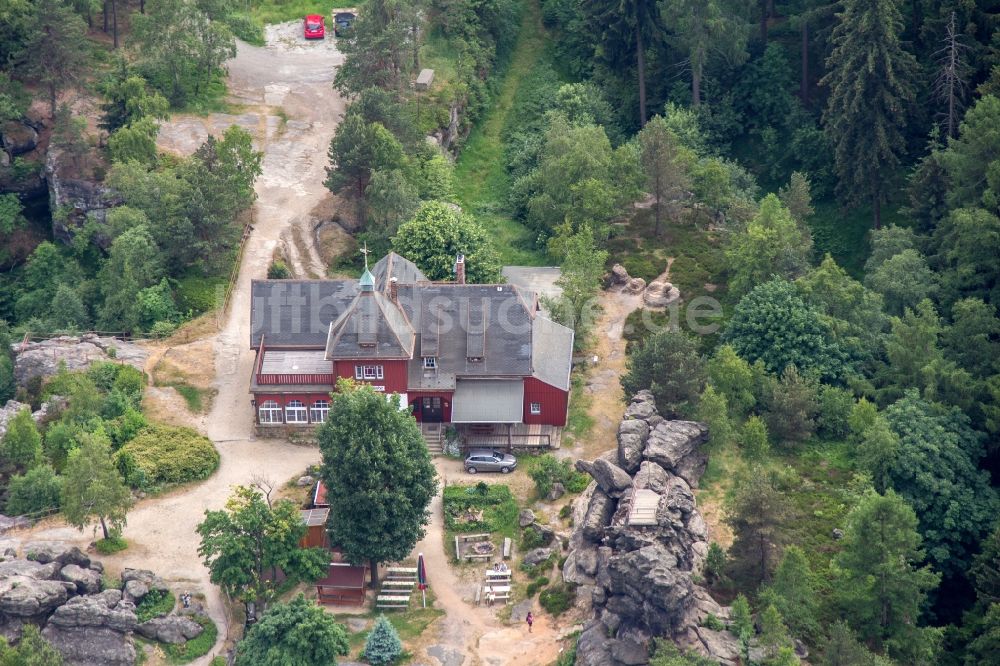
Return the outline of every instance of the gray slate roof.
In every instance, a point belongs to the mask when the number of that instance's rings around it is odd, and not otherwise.
[[[330,359],[376,358],[410,359],[413,353],[415,337],[414,332],[400,308],[383,293],[370,291],[359,293],[348,307],[331,325],[326,346],[326,357]]]
[[[353,280],[253,280],[251,295],[251,326],[250,347],[259,348],[261,336],[265,336],[265,346],[285,346],[320,347],[326,345],[330,324],[340,316],[358,293],[358,282]]]
[[[532,356],[533,376],[550,385],[568,391],[570,387],[570,380],[574,334],[573,330],[540,316],[533,318],[532,337]]]
[[[530,376],[568,391],[573,339],[572,331],[537,314],[534,295],[509,284],[491,285],[428,282],[416,266],[399,255],[389,254],[370,268],[375,281],[375,292],[361,292],[355,280],[253,281],[251,313],[252,323],[251,346],[258,346],[263,335],[266,347],[325,348],[326,358],[408,358],[408,384],[411,389],[454,390],[459,378],[508,378]],[[389,277],[398,277],[397,302],[392,301],[388,292]],[[422,356],[435,356],[437,368],[424,370]]]

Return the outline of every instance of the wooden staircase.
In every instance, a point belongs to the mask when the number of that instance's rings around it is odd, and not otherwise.
[[[444,434],[444,425],[440,423],[421,423],[421,431],[429,453],[434,456],[443,454]]]

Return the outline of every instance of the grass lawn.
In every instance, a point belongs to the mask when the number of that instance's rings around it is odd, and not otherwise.
[[[384,614],[397,631],[406,651],[400,663],[408,663],[413,658],[409,650],[410,645],[420,637],[432,622],[446,613],[442,610],[433,607],[434,597],[433,591],[430,587],[427,591],[427,608],[421,608],[420,594],[415,593],[411,599],[411,608],[404,610],[388,610]],[[349,634],[349,654],[360,659],[370,627],[367,630]],[[364,616],[373,619],[384,613],[379,611],[372,611]]]
[[[501,134],[523,81],[545,54],[546,38],[541,22],[541,13],[537,1],[532,0],[526,3],[514,55],[494,98],[490,110],[476,126],[463,148],[456,165],[454,178],[456,199],[463,208],[476,216],[492,232],[504,265],[548,265],[544,252],[534,247],[534,234],[523,225],[502,212],[509,185],[504,167]]]
[[[251,17],[261,25],[281,23],[293,20],[302,20],[307,14],[319,14],[327,17],[327,24],[328,38],[332,38],[332,18],[330,11],[333,6],[341,6],[345,7],[356,6],[361,2],[332,3],[325,0],[252,0],[250,11]]]

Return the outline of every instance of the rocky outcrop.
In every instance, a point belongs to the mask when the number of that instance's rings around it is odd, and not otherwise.
[[[132,634],[137,624],[135,605],[127,601],[118,601],[112,605],[113,597],[102,595],[90,595],[71,599],[55,611],[41,633],[63,656],[67,666],[131,666],[135,663],[136,655]]]
[[[25,409],[30,410],[30,405],[13,400],[9,400],[3,407],[0,407],[0,440],[5,435],[10,421],[15,416],[21,411]],[[54,397],[41,405],[39,410],[32,412],[32,417],[36,424],[41,423],[48,420],[49,416],[55,411],[61,410],[65,403],[64,399],[60,397]],[[4,526],[0,520],[0,531],[4,531],[5,527],[8,529],[12,526]]]
[[[92,363],[99,361],[113,360],[126,363],[143,370],[149,352],[135,344],[108,337],[102,337],[92,334],[85,334],[81,336],[61,336],[51,339],[14,346],[15,358],[15,378],[20,385],[24,385],[34,377],[46,377],[56,374],[62,364],[70,371],[87,369]]]
[[[577,466],[595,479],[574,505],[574,530],[563,569],[563,580],[577,585],[577,606],[593,610],[593,619],[585,625],[577,645],[577,665],[628,666],[648,663],[653,637],[666,637],[724,664],[736,665],[738,657],[738,641],[729,631],[716,632],[700,626],[710,613],[725,621],[729,610],[720,606],[693,580],[709,548],[706,524],[698,512],[693,491],[707,461],[700,447],[707,439],[707,427],[700,423],[664,420],[657,412],[652,394],[643,390],[632,399],[618,428],[618,449],[592,462],[583,461]],[[650,507],[649,519],[631,522],[633,504],[640,501]]]
[[[66,158],[62,150],[50,145],[46,158],[45,173],[48,186],[54,238],[68,243],[88,219],[93,219],[102,224],[106,221],[108,211],[122,204],[123,200],[117,192],[99,182],[70,176],[65,165]],[[105,249],[110,246],[111,236],[101,238],[99,234],[94,240]]]
[[[612,267],[609,279],[610,286],[619,285],[625,285],[629,282],[630,277],[626,269],[621,264],[617,263]]]
[[[668,281],[654,280],[648,284],[643,295],[644,304],[648,307],[665,307],[674,303],[680,299],[680,291]]]
[[[0,563],[0,636],[11,642],[18,641],[26,623],[42,627],[42,635],[63,657],[65,666],[134,666],[137,656],[133,633],[166,643],[182,643],[201,634],[205,629],[195,618],[179,613],[151,620],[139,626],[134,599],[145,595],[151,589],[166,590],[167,586],[161,578],[149,570],[125,569],[122,576],[125,589],[101,589],[103,567],[100,562],[92,561],[75,546],[55,541],[33,541],[22,546],[16,539],[1,539],[0,544],[3,559]],[[192,606],[191,615],[202,615],[203,609]],[[17,557],[20,550],[31,559]]]
[[[12,120],[3,124],[0,128],[0,144],[5,152],[12,157],[31,152],[37,147],[39,139],[37,128],[30,121],[18,120]]]
[[[205,630],[200,624],[186,617],[174,615],[152,619],[138,626],[136,630],[140,635],[150,639],[172,644],[178,644],[194,638],[201,634]]]

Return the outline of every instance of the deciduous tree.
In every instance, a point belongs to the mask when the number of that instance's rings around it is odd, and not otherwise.
[[[80,81],[84,75],[88,62],[90,50],[86,35],[86,27],[80,17],[68,6],[59,0],[36,0],[33,4],[31,27],[24,51],[27,61],[25,68],[26,74],[43,86],[47,92],[51,116],[56,116],[59,94]]]
[[[816,429],[816,417],[818,413],[818,384],[814,379],[802,375],[794,365],[789,365],[784,370],[779,381],[775,384],[767,403],[765,417],[769,430],[779,443],[801,443],[811,438]]]
[[[437,489],[436,475],[419,428],[411,415],[400,409],[396,398],[377,393],[368,385],[357,386],[343,379],[334,394],[329,419],[316,431],[323,457],[322,476],[325,482],[330,509],[328,528],[331,543],[339,546],[347,560],[356,563],[370,561],[373,587],[378,585],[377,566],[380,562],[399,561],[407,557],[423,535],[429,518],[429,504]]]
[[[329,563],[329,555],[323,548],[303,548],[298,544],[307,532],[296,505],[288,500],[279,500],[270,505],[256,488],[238,486],[228,500],[224,510],[205,511],[205,519],[196,527],[201,540],[198,551],[209,569],[211,581],[221,587],[232,597],[246,604],[248,619],[262,612],[266,621],[268,606],[275,598],[284,581],[300,582],[317,580],[326,573]],[[272,636],[285,623],[286,611],[281,611],[278,622],[267,625],[263,635]],[[279,573],[285,577],[279,580]]]
[[[64,471],[61,500],[62,512],[67,521],[82,531],[95,517],[100,523],[105,540],[119,534],[125,525],[127,512],[132,505],[131,494],[110,458],[110,440],[101,428],[92,433],[82,433],[78,436],[79,446],[69,452]]]
[[[499,257],[492,240],[483,227],[470,215],[459,212],[445,202],[431,201],[422,204],[413,219],[401,225],[392,240],[393,250],[416,263],[430,280],[445,280],[453,278],[455,261],[458,254],[464,255],[467,281],[471,283],[485,283],[498,282],[500,275],[500,264]]]
[[[730,288],[734,293],[742,295],[775,276],[790,279],[800,276],[808,269],[812,246],[811,238],[806,230],[795,221],[776,195],[770,193],[761,201],[759,211],[743,230],[733,233],[726,253],[731,273]]]
[[[574,348],[581,349],[586,346],[594,322],[596,311],[595,304],[608,252],[597,247],[591,227],[584,225],[577,232],[561,239],[560,247],[563,257],[560,276],[555,283],[563,290],[558,298],[544,300],[556,321],[572,329],[575,333]],[[565,228],[568,232],[568,224]]]
[[[43,461],[41,436],[34,422],[30,408],[25,408],[20,410],[7,424],[7,430],[2,440],[2,451],[5,462],[22,472],[32,469]]]
[[[237,666],[275,666],[279,664],[294,664],[304,666],[336,666],[338,656],[348,655],[349,645],[346,628],[321,607],[300,594],[287,603],[277,603],[271,606],[259,621],[250,628],[245,637],[238,645],[236,662]]]

